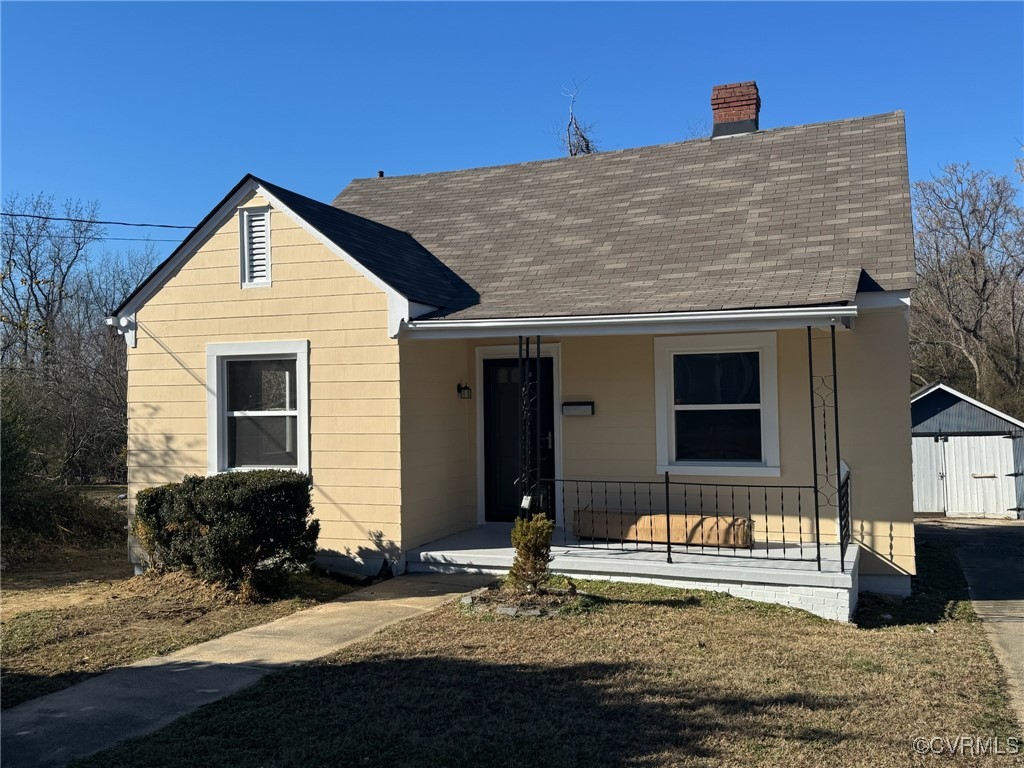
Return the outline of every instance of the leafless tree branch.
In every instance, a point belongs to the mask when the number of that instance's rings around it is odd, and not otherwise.
[[[1019,191],[1010,178],[972,169],[968,164],[951,164],[931,179],[913,184],[913,194],[918,287],[914,294],[911,336],[915,381],[942,379],[1018,416],[1024,411],[1024,214],[1017,202]]]
[[[591,137],[594,125],[580,122],[575,112],[576,102],[582,85],[574,81],[572,89],[563,89],[563,95],[569,99],[569,111],[568,118],[564,131],[564,135],[561,139],[564,151],[571,157],[593,154],[599,151],[597,145]]]

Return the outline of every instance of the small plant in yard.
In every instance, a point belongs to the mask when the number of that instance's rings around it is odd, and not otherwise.
[[[537,513],[531,519],[519,518],[515,521],[510,538],[515,551],[513,562],[508,577],[509,584],[515,589],[532,593],[537,593],[550,576],[549,564],[552,558],[550,554],[554,523],[542,513]]]
[[[313,560],[320,524],[312,518],[309,475],[276,469],[203,476],[188,476],[181,482],[138,492],[133,532],[154,566],[177,570],[187,570],[206,580],[222,582],[241,591],[245,598],[274,591],[287,571]]]

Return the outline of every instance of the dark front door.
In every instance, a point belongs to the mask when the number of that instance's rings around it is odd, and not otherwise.
[[[511,522],[519,514],[524,491],[518,485],[519,474],[521,417],[520,412],[521,387],[519,377],[519,361],[513,359],[484,359],[483,364],[484,459],[485,469],[485,519],[489,522]],[[552,358],[540,358],[539,465],[542,479],[554,478],[555,469],[553,367]],[[542,486],[539,508],[553,518],[554,512],[548,493],[544,493]],[[536,366],[536,360],[529,360],[530,371]],[[534,451],[538,442],[534,439]]]

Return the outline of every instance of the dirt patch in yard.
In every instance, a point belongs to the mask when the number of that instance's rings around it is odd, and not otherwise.
[[[65,550],[59,563],[4,574],[0,594],[0,637],[2,641],[0,704],[5,708],[77,683],[97,673],[263,623],[347,593],[353,587],[322,577],[306,574],[294,575],[283,598],[258,604],[245,603],[228,590],[195,579],[183,573],[133,575],[124,549],[112,550]]]
[[[83,550],[71,548],[55,548],[46,563],[5,571],[0,581],[0,619],[25,611],[54,607],[67,607],[74,604],[99,600],[106,594],[107,588],[112,582],[126,580],[134,575],[134,567],[128,560],[126,546],[97,550]]]

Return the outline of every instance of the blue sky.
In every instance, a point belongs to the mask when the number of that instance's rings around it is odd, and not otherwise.
[[[583,83],[578,109],[602,148],[615,149],[685,139],[694,125],[709,124],[711,85],[755,78],[762,94],[762,129],[905,109],[912,179],[920,179],[953,160],[1010,174],[1024,135],[1024,3],[563,4],[125,3],[3,3],[0,7],[2,192],[37,192],[100,201],[103,218],[195,225],[246,171],[321,200],[329,200],[353,177],[406,174],[540,159],[560,154],[556,133],[568,106],[561,90],[575,79]],[[138,236],[138,231],[110,230],[109,235]]]

